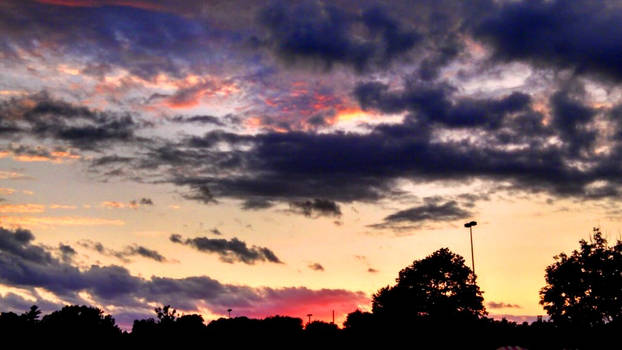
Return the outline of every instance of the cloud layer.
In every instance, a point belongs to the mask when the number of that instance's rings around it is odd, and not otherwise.
[[[98,305],[114,305],[121,311],[139,310],[148,313],[151,308],[148,303],[171,304],[182,310],[194,311],[204,307],[216,314],[224,314],[227,308],[234,308],[237,314],[252,317],[263,317],[268,315],[283,314],[297,315],[306,310],[335,307],[340,312],[348,312],[355,309],[359,303],[367,303],[367,298],[364,293],[337,289],[314,290],[303,287],[272,288],[268,287],[255,288],[241,285],[225,284],[206,276],[175,278],[153,276],[149,279],[132,275],[126,268],[115,265],[104,266],[94,265],[82,270],[65,261],[59,260],[43,247],[33,243],[34,236],[30,231],[21,229],[11,231],[0,227],[0,283],[27,290],[34,288],[43,288],[62,300],[71,303],[85,303],[80,294],[85,291]],[[9,304],[15,307],[27,304],[21,297],[9,295],[3,298],[2,304]]]

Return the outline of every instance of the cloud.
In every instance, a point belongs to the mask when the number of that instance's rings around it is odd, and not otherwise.
[[[247,210],[253,210],[266,209],[272,207],[274,204],[270,201],[265,199],[259,198],[255,199],[255,198],[245,200],[242,206],[242,209]]]
[[[391,91],[388,85],[377,82],[366,82],[358,85],[354,90],[354,94],[363,109],[376,109],[386,113],[399,113],[407,110],[424,126],[428,124],[435,124],[449,128],[467,128],[480,127],[492,129],[498,129],[506,117],[513,113],[530,111],[531,97],[525,93],[515,92],[500,98],[453,98],[455,88],[447,83],[433,84],[426,82],[407,83],[403,90]]]
[[[144,197],[139,200],[132,202],[137,202],[141,205],[147,205],[151,206],[155,204],[154,203],[151,198],[144,198]]]
[[[168,262],[169,260],[155,250],[150,249],[143,246],[135,244],[126,246],[123,250],[116,250],[104,247],[102,243],[88,240],[82,240],[77,243],[82,247],[96,251],[100,254],[117,258],[124,262],[130,262],[129,257],[138,256],[160,262]]]
[[[507,3],[446,1],[440,2],[392,3],[391,7],[359,7],[313,2],[245,6],[245,11],[233,11],[212,27],[208,11],[196,11],[185,17],[171,13],[124,7],[87,7],[73,8],[36,4],[14,5],[22,21],[13,14],[2,13],[1,28],[12,34],[1,38],[3,53],[16,65],[24,53],[37,53],[33,37],[59,52],[59,60],[98,62],[111,80],[131,80],[141,87],[130,104],[117,104],[113,111],[68,102],[45,93],[10,95],[0,105],[0,132],[13,138],[35,138],[56,147],[88,153],[89,170],[107,180],[118,176],[137,182],[174,184],[182,188],[184,198],[215,204],[220,197],[241,200],[243,209],[262,209],[278,203],[302,203],[317,198],[338,203],[396,198],[404,194],[401,184],[482,180],[487,183],[504,183],[507,190],[586,199],[616,198],[619,194],[622,151],[620,140],[619,108],[594,106],[587,92],[573,86],[579,79],[557,79],[547,84],[545,97],[527,86],[473,92],[463,84],[462,76],[488,69],[505,71],[504,62],[518,60],[532,64],[528,70],[574,67],[577,74],[606,74],[609,60],[610,44],[592,39],[593,32],[583,29],[591,24],[598,30],[618,16],[618,7],[578,1],[567,8],[569,12],[557,11],[564,2]],[[244,81],[250,86],[239,97],[252,108],[241,110],[224,103],[222,109],[234,111],[237,121],[224,116],[176,115],[148,122],[137,113],[155,113],[147,101],[153,93],[156,100],[176,96],[181,103],[197,101],[209,83],[193,76],[215,75],[212,64],[221,72],[231,72],[221,62],[232,60],[235,74],[214,78],[213,91]],[[357,125],[362,131],[337,131],[326,124],[320,133],[316,128],[348,108],[372,112],[379,117],[374,123]],[[320,70],[305,84],[307,73],[272,64],[271,53],[293,64],[313,62],[341,71],[337,82]],[[207,133],[178,134],[153,132],[157,137],[144,137],[153,124],[210,125]],[[553,54],[540,36],[533,43],[517,34],[516,27],[553,39],[567,49]],[[507,38],[518,39],[520,53],[510,52]],[[470,72],[451,70],[438,74],[453,61]],[[487,54],[482,42],[495,54],[491,62],[479,57]],[[524,20],[535,14],[535,27],[526,29]],[[581,21],[570,22],[583,10],[592,11]],[[254,35],[257,46],[239,48],[240,42],[247,44]],[[584,51],[587,36],[596,49]],[[387,114],[403,118],[402,122],[388,121]],[[258,122],[252,133],[240,128]],[[216,44],[218,55],[204,55]],[[556,59],[548,63],[538,63],[550,54]],[[72,101],[82,100],[95,107],[89,99],[76,96]],[[292,206],[304,215],[308,207]],[[399,63],[408,61],[408,73]],[[56,33],[45,39],[40,33]],[[86,28],[78,34],[73,28]]]
[[[344,314],[370,301],[364,293],[338,289],[326,289],[314,290],[303,287],[291,287],[275,288],[225,284],[206,276],[175,278],[153,276],[148,279],[131,275],[124,267],[114,265],[106,266],[93,265],[82,270],[70,264],[54,258],[42,247],[32,244],[34,237],[30,231],[0,229],[0,283],[5,283],[18,288],[43,288],[65,302],[74,303],[84,302],[78,294],[85,291],[97,304],[114,307],[115,312],[140,309],[150,310],[152,303],[173,305],[180,310],[195,311],[206,309],[215,314],[223,314],[227,308],[234,308],[237,314],[252,317],[263,317],[276,314],[287,315],[302,315],[309,312],[317,312],[328,320],[331,308],[338,314]]]
[[[32,178],[19,172],[13,171],[0,171],[0,180],[17,180],[32,179]]]
[[[521,308],[521,306],[517,304],[513,304],[501,302],[497,302],[491,301],[487,303],[488,308],[492,309],[511,308]]]
[[[207,115],[197,115],[195,116],[188,117],[176,116],[170,119],[172,122],[182,124],[190,123],[197,124],[205,124],[223,127],[225,124],[218,117]]]
[[[317,263],[313,263],[307,266],[312,270],[317,271],[323,271],[325,270],[323,266],[321,264]]]
[[[272,50],[288,63],[305,62],[316,62],[324,68],[329,69],[335,64],[343,64],[361,71],[371,66],[386,66],[401,55],[412,49],[420,40],[420,36],[416,31],[406,28],[383,7],[371,7],[358,14],[348,12],[334,5],[317,2],[308,1],[296,4],[284,3],[274,3],[260,12],[259,21],[267,29],[267,36],[258,40],[260,44]],[[355,35],[358,26],[362,26],[365,30]]]
[[[289,203],[290,207],[290,211],[309,217],[330,216],[340,217],[342,213],[338,204],[333,201],[321,199],[312,199],[314,200],[297,201]]]
[[[12,133],[13,137],[24,135],[32,136],[42,139],[50,139],[83,150],[95,150],[102,146],[113,144],[135,142],[139,140],[135,135],[135,131],[142,126],[129,115],[107,112],[98,112],[82,106],[77,106],[61,100],[54,99],[44,92],[17,98],[13,98],[0,104],[0,113],[3,122],[14,126],[17,130]],[[15,148],[11,150],[13,153],[18,152],[24,156],[58,159],[54,154],[42,155],[40,150],[34,153],[32,149]]]
[[[59,244],[58,250],[60,251],[61,255],[61,260],[66,263],[70,263],[73,259],[74,257],[77,253],[73,247],[60,243]]]
[[[0,151],[0,158],[11,156],[13,160],[21,162],[45,162],[62,163],[68,161],[76,160],[81,158],[81,156],[73,153],[68,149],[64,149],[60,147],[57,147],[53,149],[49,149],[39,146],[10,144],[9,146]]]
[[[45,211],[45,206],[38,204],[0,204],[0,213],[41,213]]]
[[[171,242],[190,246],[200,251],[219,255],[221,261],[228,263],[241,262],[248,264],[254,264],[257,262],[262,262],[283,263],[279,259],[270,249],[263,247],[253,246],[249,248],[246,243],[236,238],[230,240],[222,239],[213,239],[206,237],[200,237],[183,239],[183,237],[177,234],[170,235]]]
[[[212,193],[207,185],[197,185],[193,186],[193,190],[191,193],[183,194],[182,196],[187,199],[195,200],[205,203],[203,204],[217,203],[217,202]]]
[[[622,7],[616,2],[580,0],[576,1],[553,0],[555,1],[533,1],[505,2],[495,11],[487,11],[487,15],[473,30],[475,37],[492,46],[495,60],[508,61],[525,61],[538,66],[556,69],[571,69],[578,74],[587,74],[601,79],[619,82],[622,78],[622,69],[617,63],[622,51],[615,38],[622,36],[622,30],[617,24],[622,18]]]
[[[5,195],[10,195],[16,192],[16,190],[12,188],[0,188],[0,194]]]
[[[456,201],[449,201],[442,203],[432,200],[428,200],[421,205],[402,210],[385,217],[382,223],[369,225],[369,227],[380,229],[390,228],[396,230],[408,229],[420,227],[424,222],[445,222],[468,218],[472,215],[471,212],[460,207]]]
[[[0,216],[0,222],[4,225],[22,227],[30,227],[65,226],[121,226],[125,224],[124,221],[116,219],[109,219],[89,217],[78,217],[74,216],[52,217],[24,216]]]
[[[194,4],[194,12],[188,12],[188,16],[181,16],[165,11],[158,11],[151,7],[141,8],[126,6],[55,6],[31,2],[27,3],[15,3],[11,10],[0,12],[0,31],[11,34],[4,37],[0,42],[0,48],[4,49],[6,57],[18,62],[26,55],[36,55],[37,47],[32,40],[54,48],[57,57],[72,57],[93,63],[78,73],[95,75],[118,68],[123,69],[135,76],[148,80],[164,73],[178,76],[191,67],[201,68],[205,59],[204,50],[213,50],[220,46],[213,41],[218,32],[209,25],[205,25],[205,20],[195,20],[191,18],[201,12],[201,5]],[[116,1],[108,4],[127,5],[131,3]],[[178,11],[181,7],[168,6],[168,10]],[[81,28],[80,33],[76,32],[74,28]],[[223,29],[220,34],[226,34]]]
[[[0,309],[4,312],[11,312],[21,313],[29,310],[32,305],[36,304],[42,312],[50,312],[58,310],[64,306],[64,304],[52,302],[41,298],[36,298],[33,300],[17,294],[11,292],[7,292],[4,296],[0,295]]]
[[[142,206],[152,206],[154,205],[153,201],[149,198],[142,198],[139,200],[132,200],[127,203],[115,201],[105,201],[101,203],[101,206],[105,208],[116,209],[120,209],[129,208],[136,209]]]

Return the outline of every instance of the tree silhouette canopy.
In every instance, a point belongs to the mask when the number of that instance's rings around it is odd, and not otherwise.
[[[446,248],[442,248],[422,260],[415,260],[413,264],[401,270],[394,286],[388,286],[381,289],[373,296],[372,305],[373,314],[401,320],[408,318],[423,319],[474,319],[486,315],[481,292],[476,284],[476,279],[471,270],[464,263],[464,258],[452,252]]]
[[[554,257],[556,262],[546,268],[546,286],[540,290],[541,303],[553,321],[559,324],[570,324],[578,326],[591,326],[600,325],[614,321],[622,321],[622,241],[618,240],[615,245],[609,246],[599,229],[595,228],[590,241],[580,240],[580,249],[573,251],[571,255],[562,253]]]

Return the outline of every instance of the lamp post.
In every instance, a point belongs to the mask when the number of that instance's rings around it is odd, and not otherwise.
[[[472,228],[472,227],[477,225],[477,222],[475,221],[471,221],[463,225],[467,228],[469,228],[470,236],[471,249],[472,261],[472,265],[473,275],[475,276],[474,258],[473,247]]]
[[[230,308],[228,309],[227,310],[228,314],[228,318],[231,318],[231,313],[232,309]]]

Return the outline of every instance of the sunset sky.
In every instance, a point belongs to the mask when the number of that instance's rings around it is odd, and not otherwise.
[[[471,262],[469,235],[464,223],[475,219],[474,243],[477,278],[489,315],[523,321],[545,313],[538,302],[546,267],[557,253],[574,249],[598,226],[612,242],[621,236],[622,144],[622,2],[579,0],[521,1],[336,1],[10,0],[0,4],[0,311],[22,311],[35,303],[48,312],[68,303],[99,306],[126,327],[135,318],[152,317],[154,307],[170,303],[182,313],[199,313],[209,320],[224,316],[231,307],[233,316],[263,317],[276,314],[330,321],[333,309],[339,324],[350,311],[370,309],[370,297],[380,288],[394,283],[399,270],[445,246]]]

